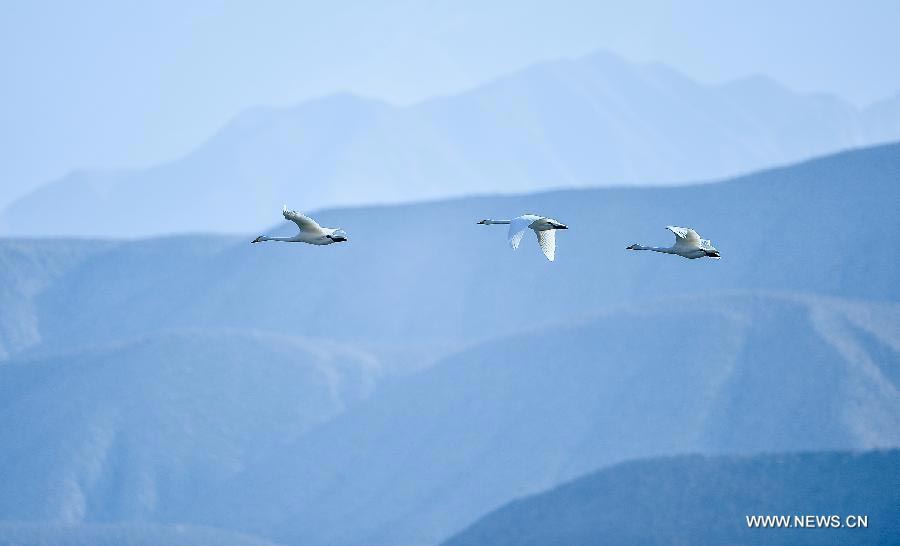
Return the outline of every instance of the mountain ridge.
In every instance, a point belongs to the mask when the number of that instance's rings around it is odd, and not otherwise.
[[[287,200],[306,209],[417,201],[470,194],[528,192],[560,187],[667,184],[719,179],[770,165],[787,163],[877,141],[900,138],[900,130],[888,121],[900,114],[900,101],[885,99],[869,109],[858,109],[832,96],[798,95],[767,79],[751,78],[727,84],[700,84],[660,65],[629,63],[606,53],[574,59],[543,62],[454,95],[427,100],[410,106],[398,106],[346,93],[324,96],[293,107],[252,109],[240,114],[188,154],[176,160],[144,169],[107,172],[76,171],[63,179],[50,182],[0,211],[0,220],[9,234],[114,236],[127,237],[190,232],[245,232],[271,221],[272,213]],[[135,203],[141,203],[142,215],[131,214]],[[49,216],[43,213],[49,205],[57,209]]]
[[[0,347],[0,428],[6,432],[8,448],[0,452],[0,517],[86,525],[122,520],[223,527],[286,543],[438,543],[516,497],[537,492],[618,461],[673,453],[742,454],[770,451],[894,448],[900,441],[900,287],[892,249],[899,247],[900,143],[847,152],[714,184],[680,187],[570,190],[500,197],[477,197],[392,206],[320,210],[316,219],[348,230],[351,242],[329,246],[250,244],[251,237],[183,236],[130,241],[0,240]],[[564,221],[555,263],[546,261],[533,237],[512,253],[502,228],[475,225],[483,217],[505,218],[532,209]],[[671,244],[670,223],[691,225],[720,248],[722,260],[693,260],[624,250],[629,243]],[[274,233],[288,233],[296,227],[285,221]]]
[[[593,472],[544,492],[513,501],[487,515],[443,544],[450,545],[478,544],[621,543],[663,544],[727,543],[756,544],[820,544],[824,542],[892,544],[900,530],[897,523],[899,501],[895,488],[878,486],[899,480],[900,452],[896,450],[866,452],[812,452],[769,454],[749,456],[709,456],[691,455],[629,461]],[[867,529],[749,529],[746,516],[771,515],[806,516],[838,515],[845,526],[847,516],[867,516]]]
[[[260,330],[296,335],[298,320],[305,320],[308,337],[335,339],[367,351],[414,361],[440,347],[452,347],[516,330],[527,322],[528,309],[569,315],[640,297],[653,299],[680,291],[678,277],[687,274],[705,288],[798,291],[873,301],[896,301],[900,298],[889,252],[866,252],[870,240],[886,248],[899,244],[897,218],[890,204],[899,198],[900,145],[892,144],[852,151],[713,184],[668,188],[627,188],[547,191],[539,194],[462,198],[416,204],[323,210],[315,215],[323,224],[344,227],[350,234],[350,243],[324,248],[281,244],[249,245],[250,237],[183,236],[122,242],[0,240],[0,263],[8,263],[9,291],[0,291],[6,312],[0,325],[0,343],[8,358],[31,351],[64,350],[76,343],[89,345],[161,330],[193,328]],[[572,227],[560,235],[556,263],[545,263],[529,238],[515,254],[508,250],[502,230],[474,225],[478,219],[511,217],[528,209],[555,216]],[[672,237],[663,227],[685,219],[720,248],[724,259],[714,263],[626,252],[628,243],[668,244]],[[88,253],[53,283],[34,285],[53,256],[67,257],[75,249]],[[398,237],[384,238],[379,226],[395,226],[398,217],[405,220]],[[296,227],[285,221],[273,234],[288,234]],[[546,282],[546,273],[568,282]],[[22,248],[35,256],[23,263]],[[592,280],[596,274],[605,280],[598,286]]]
[[[603,313],[593,318],[498,338],[463,350],[333,420],[270,457],[229,486],[250,492],[250,484],[268,484],[265,498],[252,496],[219,511],[243,513],[246,518],[234,522],[249,533],[269,531],[275,540],[313,544],[356,543],[363,537],[384,544],[435,543],[467,525],[466,519],[494,508],[497,499],[536,492],[585,472],[623,460],[684,452],[747,454],[761,452],[900,447],[900,401],[897,368],[900,356],[894,337],[900,316],[896,304],[885,308],[887,315],[872,314],[864,304],[807,297],[709,294],[703,303],[661,301]],[[870,336],[875,322],[888,320],[895,332]],[[274,518],[265,503],[293,507]],[[365,472],[371,465],[386,469],[373,477]],[[683,336],[685,324],[698,335]],[[207,525],[219,521],[212,513]]]

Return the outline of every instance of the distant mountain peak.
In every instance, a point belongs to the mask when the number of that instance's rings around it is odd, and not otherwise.
[[[458,94],[402,107],[348,93],[330,94],[291,107],[251,109],[237,116],[196,150],[176,160],[147,169],[82,174],[51,182],[0,210],[0,222],[11,235],[143,236],[180,232],[251,232],[265,225],[286,200],[300,204],[305,210],[333,206],[404,202],[472,194],[522,192],[565,187],[671,184],[708,180],[900,137],[900,101],[881,102],[877,109],[858,110],[838,99],[799,95],[762,76],[754,76],[722,85],[702,85],[658,63],[631,63],[602,50],[581,58],[542,62]],[[195,214],[198,206],[216,208],[218,215]],[[138,202],[145,214],[124,216]],[[40,212],[49,206],[59,212],[48,217]]]

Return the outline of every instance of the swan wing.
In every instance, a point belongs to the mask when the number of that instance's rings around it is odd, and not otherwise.
[[[510,225],[508,233],[508,238],[510,246],[515,250],[517,249],[526,231],[534,220],[524,216],[520,216],[510,221]]]
[[[550,230],[536,231],[536,233],[540,247],[542,251],[549,261],[554,261],[555,257],[555,230],[551,229]]]
[[[676,246],[686,246],[694,248],[699,248],[701,244],[701,240],[699,234],[691,228],[686,228],[675,226],[668,226],[665,228],[674,233],[676,238]]]
[[[324,233],[323,228],[316,222],[312,219],[296,211],[290,211],[286,210],[283,212],[284,218],[295,223],[302,232],[313,233]]]

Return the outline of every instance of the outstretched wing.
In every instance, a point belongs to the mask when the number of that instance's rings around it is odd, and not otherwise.
[[[529,227],[533,220],[524,216],[520,216],[510,221],[510,225],[508,233],[508,238],[510,246],[515,250],[517,249],[523,237],[525,232]]]
[[[697,232],[690,228],[686,228],[675,226],[667,226],[666,228],[675,234],[676,240],[676,246],[687,246],[693,248],[699,248],[701,244],[701,239]]]
[[[295,223],[301,231],[311,233],[324,233],[324,231],[320,225],[310,218],[296,211],[285,210],[283,213],[285,219],[289,220]]]
[[[551,229],[550,230],[536,231],[537,238],[542,251],[549,261],[554,261],[555,257],[555,230]]]

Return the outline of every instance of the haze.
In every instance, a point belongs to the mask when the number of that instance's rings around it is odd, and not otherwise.
[[[630,3],[497,1],[487,7],[473,1],[418,4],[404,1],[327,3],[273,2],[241,3],[164,1],[134,5],[96,0],[74,4],[58,2],[19,2],[6,6],[0,25],[0,68],[4,79],[0,112],[0,142],[5,154],[0,166],[0,207],[37,186],[77,169],[146,166],[183,155],[245,108],[257,105],[290,106],[310,97],[343,90],[402,104],[461,90],[542,59],[583,55],[602,48],[632,61],[659,60],[703,83],[720,82],[752,74],[765,74],[799,92],[828,92],[863,106],[900,90],[900,72],[893,66],[900,52],[900,5],[894,2],[745,2],[711,6],[706,2],[643,1]]]

